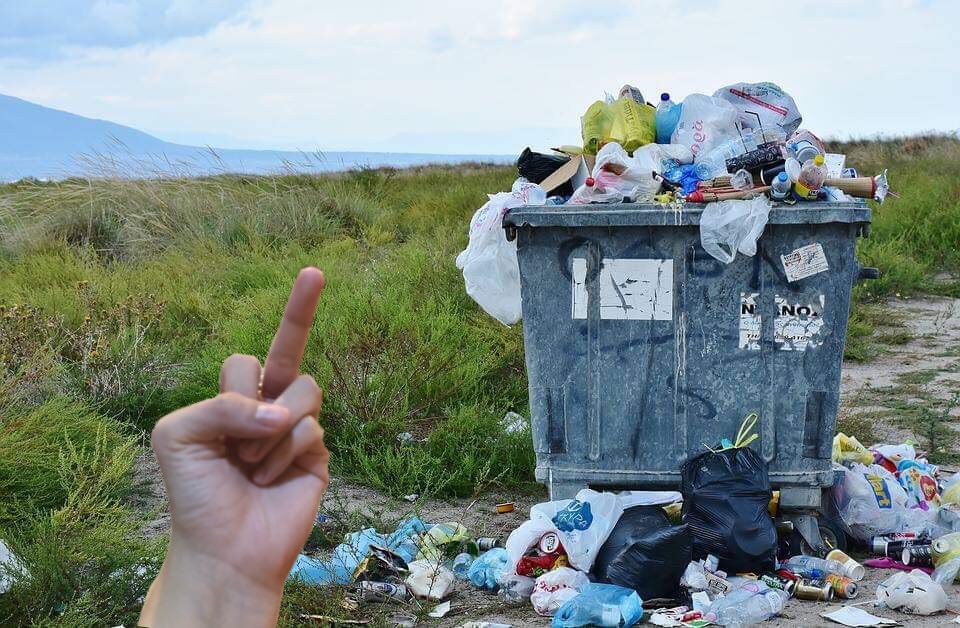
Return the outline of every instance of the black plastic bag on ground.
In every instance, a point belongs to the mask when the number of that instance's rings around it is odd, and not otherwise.
[[[729,573],[755,572],[761,573],[774,570],[777,547],[776,529],[767,509],[771,496],[767,465],[757,452],[747,447],[740,447],[717,452],[706,452],[686,462],[682,467],[683,521],[688,524],[693,543],[693,559],[700,559],[712,554],[718,557],[720,568]]]
[[[518,175],[525,178],[530,182],[539,184],[555,171],[568,162],[570,158],[566,156],[544,154],[535,152],[528,147],[522,151],[517,160]],[[573,192],[572,183],[567,181],[552,191],[546,190],[551,195],[570,196]]]
[[[660,506],[637,506],[625,510],[595,559],[591,574],[597,581],[634,589],[643,600],[672,597],[682,575],[691,560],[692,547],[687,525],[673,526]]]

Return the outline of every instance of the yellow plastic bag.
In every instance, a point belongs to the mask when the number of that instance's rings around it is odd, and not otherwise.
[[[832,454],[832,460],[837,463],[852,462],[858,462],[865,465],[873,464],[874,460],[873,454],[854,437],[848,436],[843,433],[837,433],[833,441]]]
[[[641,146],[654,142],[656,137],[655,118],[655,109],[648,105],[638,103],[630,98],[621,98],[611,103],[596,101],[588,108],[581,120],[584,153],[595,155],[602,146],[609,142],[618,142],[629,154]]]

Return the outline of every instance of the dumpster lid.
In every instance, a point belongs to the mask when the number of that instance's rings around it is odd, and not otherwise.
[[[676,211],[672,206],[652,203],[613,203],[609,204],[530,206],[519,207],[509,210],[503,221],[503,226],[558,227],[663,226],[695,226],[700,224],[701,215],[708,204],[698,203],[684,203],[682,210]],[[790,205],[775,204],[770,212],[768,224],[870,223],[871,219],[871,209],[864,201],[852,202],[807,202]]]

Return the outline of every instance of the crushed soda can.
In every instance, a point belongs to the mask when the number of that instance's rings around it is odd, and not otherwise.
[[[859,592],[857,583],[848,577],[837,574],[830,574],[825,577],[825,582],[831,586],[836,597],[844,599],[852,599],[856,598]]]
[[[799,580],[796,585],[794,596],[798,599],[816,601],[833,601],[835,594],[834,589],[830,584],[823,581],[813,580]]]
[[[367,581],[358,582],[357,589],[357,596],[361,601],[372,602],[398,601],[403,602],[408,601],[413,597],[409,590],[404,584],[383,582]]]

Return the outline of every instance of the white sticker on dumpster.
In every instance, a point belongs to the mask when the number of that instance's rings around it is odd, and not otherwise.
[[[739,326],[739,349],[756,351],[760,351],[761,327],[761,315],[758,309],[757,302],[759,298],[759,293],[745,293],[741,292],[741,298]]]
[[[789,301],[787,298],[775,295],[776,316],[774,320],[774,342],[778,349],[788,351],[805,351],[809,348],[821,345],[823,341],[819,336],[824,324],[823,313],[825,302],[824,296],[820,294],[818,302],[800,303]]]
[[[786,255],[781,255],[781,259],[787,280],[793,282],[829,270],[827,260],[822,245],[818,243],[813,243],[797,249]]]
[[[673,320],[673,259],[603,258],[599,278],[599,302],[600,318],[610,320]],[[588,293],[586,283],[586,259],[575,257],[572,261],[572,318],[577,319],[586,319],[588,314]]]

